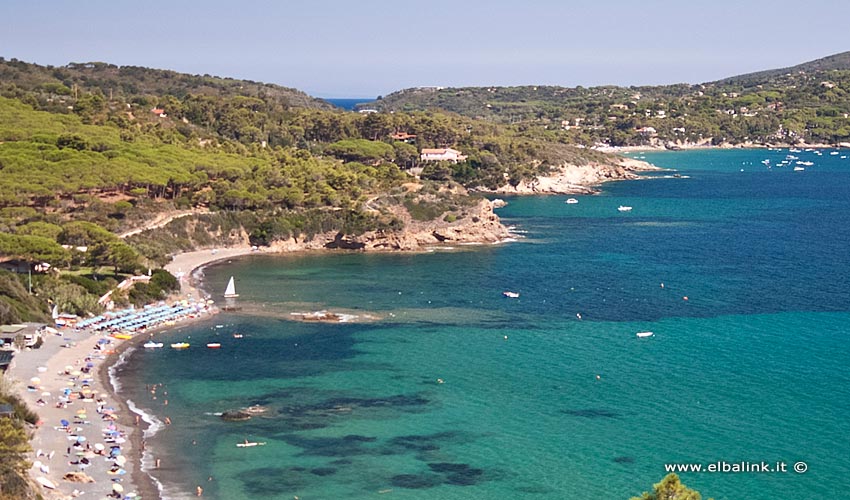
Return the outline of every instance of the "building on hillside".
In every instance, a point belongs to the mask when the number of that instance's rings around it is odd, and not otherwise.
[[[420,157],[421,161],[447,161],[455,163],[466,160],[467,156],[462,154],[460,151],[450,148],[440,148],[438,149],[422,149]]]
[[[164,110],[165,109],[159,108],[151,108],[151,113],[161,118],[163,118],[167,117],[167,115]]]

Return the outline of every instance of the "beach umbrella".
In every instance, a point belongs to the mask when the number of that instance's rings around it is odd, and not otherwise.
[[[41,381],[39,377],[34,377],[29,380],[34,384],[39,384]]]
[[[105,447],[102,443],[98,443],[94,445],[95,450],[99,451],[103,451],[105,448]]]
[[[49,392],[46,391],[41,393],[41,396],[45,397],[49,397],[51,395],[50,392]]]
[[[80,376],[81,374],[82,373],[78,370],[75,370],[70,373],[71,376]]]
[[[62,419],[61,418],[60,423],[63,427],[65,427],[69,426],[70,422],[64,419]]]
[[[86,410],[85,409],[84,409],[77,410],[76,414],[85,414],[86,412]]]
[[[41,366],[37,368],[38,372],[43,373],[47,371],[47,367]]]
[[[126,461],[127,460],[125,456],[121,455],[120,455],[115,458],[115,462],[119,467],[123,467],[125,465]]]
[[[87,438],[84,436],[78,436],[77,438],[77,442],[80,443],[85,442]]]
[[[113,483],[112,488],[116,493],[123,493],[124,489],[122,485],[118,483]]]

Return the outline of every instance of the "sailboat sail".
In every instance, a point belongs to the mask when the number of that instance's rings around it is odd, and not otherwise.
[[[231,276],[225,291],[224,296],[226,298],[234,298],[239,296],[236,292],[235,287],[234,277]]]

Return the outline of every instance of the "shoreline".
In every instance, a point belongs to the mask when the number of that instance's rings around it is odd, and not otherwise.
[[[848,146],[843,146],[831,144],[809,144],[807,143],[795,145],[785,144],[761,144],[757,143],[737,144],[724,143],[719,145],[701,144],[687,144],[677,145],[673,148],[669,148],[663,145],[608,146],[595,148],[594,149],[601,152],[616,154],[625,154],[633,152],[671,152],[697,150],[739,150],[754,149],[758,150],[769,149],[790,149],[792,148],[803,149],[809,148],[814,149],[840,149]]]
[[[80,360],[89,359],[99,339],[110,338],[110,349],[103,352],[91,373],[91,388],[116,408],[118,428],[126,434],[121,453],[127,457],[122,485],[126,492],[134,492],[137,497],[148,499],[163,499],[162,485],[151,472],[156,470],[145,464],[155,459],[149,450],[145,450],[145,437],[151,427],[161,425],[157,418],[140,409],[131,399],[124,397],[114,372],[134,350],[139,348],[152,335],[172,326],[158,325],[123,341],[89,330],[60,330],[62,339],[48,337],[43,348],[31,351],[38,358],[34,363],[29,351],[17,355],[8,373],[10,379],[21,382],[15,390],[30,407],[35,409],[45,424],[37,427],[30,442],[34,450],[44,443],[41,449],[47,449],[47,443],[58,456],[64,442],[49,434],[48,429],[55,424],[56,414],[49,406],[40,407],[35,404],[35,395],[26,389],[26,382],[38,365],[45,369],[44,376],[56,373],[71,359]],[[170,298],[203,300],[211,296],[202,287],[202,279],[197,273],[209,265],[230,259],[258,253],[265,255],[312,253],[327,249],[302,242],[294,245],[286,243],[264,250],[244,244],[178,253],[164,268],[178,278],[181,290]],[[71,489],[84,491],[79,498],[101,498],[112,492],[113,481],[101,471],[88,470],[97,482],[85,484],[71,483],[62,480],[57,467],[51,467],[51,474],[46,474],[58,487],[52,491],[39,487],[38,491],[47,499],[72,498]],[[369,253],[427,253],[441,246],[429,246],[413,249],[370,249]],[[181,327],[210,317],[205,314],[196,318],[185,319],[179,323]],[[498,244],[514,240],[512,236],[495,242],[487,241],[482,243]],[[70,348],[60,347],[60,340],[69,340],[73,343]],[[33,481],[38,475],[35,468],[29,473]],[[19,366],[25,358],[28,371]],[[58,465],[60,460],[53,458],[53,464]],[[88,431],[99,430],[95,426]],[[33,457],[37,461],[42,457]]]
[[[70,330],[46,337],[40,349],[18,352],[7,375],[17,393],[39,416],[39,423],[33,431],[30,443],[33,449],[30,455],[34,464],[28,475],[34,480],[38,477],[47,477],[55,486],[54,490],[39,486],[37,491],[47,499],[70,498],[101,498],[113,492],[113,485],[120,484],[125,494],[143,498],[156,498],[141,479],[140,463],[137,458],[141,437],[141,428],[135,425],[125,402],[108,381],[108,371],[119,355],[133,345],[132,341],[122,341],[86,330],[76,331]],[[108,450],[115,445],[121,446],[119,452],[125,461],[120,466],[125,472],[115,476],[108,472],[111,465],[103,459],[105,453],[97,449],[99,443]],[[82,472],[95,482],[72,482],[62,479],[67,472]],[[105,437],[104,431],[114,423],[115,432],[121,433],[112,445]],[[67,406],[61,406],[60,394],[68,389],[72,391],[68,398]],[[91,462],[87,465],[69,463],[83,458]],[[69,421],[70,425],[62,427],[62,419]],[[37,389],[29,390],[27,380]],[[33,383],[34,376],[39,376],[40,382]],[[78,391],[88,397],[77,398]],[[103,339],[109,339],[110,343],[102,344]],[[73,446],[78,442],[83,446]]]
[[[125,498],[162,499],[160,486],[145,466],[144,437],[151,426],[157,423],[155,418],[138,409],[133,402],[123,395],[114,373],[126,356],[156,333],[174,327],[162,324],[152,327],[136,334],[130,339],[123,340],[89,329],[62,328],[55,334],[43,334],[43,344],[40,348],[17,352],[5,376],[12,389],[39,417],[39,423],[34,427],[29,441],[32,449],[28,456],[34,464],[29,472],[35,491],[47,499],[99,499],[113,493],[114,484],[120,485]],[[122,474],[114,475],[109,473],[101,452],[92,446],[109,442],[102,433],[112,424],[120,436],[113,445],[104,444],[107,451],[115,444],[120,446]],[[95,482],[73,482],[62,479],[67,472],[82,472]],[[186,318],[176,323],[181,326],[208,319],[215,310],[192,318]],[[60,408],[60,394],[70,388],[72,392],[66,405]],[[56,488],[36,486],[38,477],[47,478]],[[86,465],[68,463],[84,457],[90,462]],[[58,429],[62,419],[73,423]],[[74,448],[73,444],[79,442],[89,446]],[[74,398],[78,393],[87,395],[86,399]],[[76,442],[72,436],[80,436]]]

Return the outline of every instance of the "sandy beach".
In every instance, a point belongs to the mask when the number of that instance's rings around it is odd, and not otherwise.
[[[41,348],[17,352],[6,375],[7,379],[28,405],[37,412],[40,421],[31,440],[33,450],[31,475],[35,482],[52,484],[54,488],[39,486],[44,497],[50,499],[68,499],[137,498],[152,499],[161,497],[152,478],[142,470],[143,434],[150,424],[131,411],[125,400],[115,393],[108,371],[128,349],[138,346],[163,326],[139,334],[128,340],[121,340],[88,330],[76,331],[70,328],[61,329],[58,334],[45,334]],[[203,295],[192,277],[194,270],[210,263],[252,253],[250,246],[180,253],[165,268],[180,278],[180,299],[200,299]],[[66,480],[68,472],[87,482],[77,482]]]
[[[99,373],[111,360],[121,341],[87,332],[62,331],[57,335],[47,335],[41,348],[21,352],[16,355],[7,375],[28,405],[38,413],[40,421],[31,441],[33,450],[31,475],[34,479],[45,478],[55,485],[54,489],[42,486],[44,498],[103,498],[117,492],[135,499],[139,493],[131,479],[138,468],[131,445],[131,436],[139,433],[126,409]],[[74,473],[86,482],[74,482],[64,479],[68,473]]]
[[[192,274],[198,269],[211,263],[257,252],[252,246],[237,246],[218,249],[208,249],[182,253],[175,256],[172,261],[163,267],[180,280],[181,288],[181,296],[190,297],[200,300],[203,296]]]

